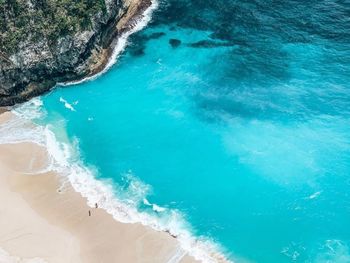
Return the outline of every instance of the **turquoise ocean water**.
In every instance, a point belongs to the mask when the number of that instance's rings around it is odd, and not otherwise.
[[[50,125],[58,139],[73,144],[79,149],[81,162],[94,171],[96,177],[112,185],[118,199],[158,218],[171,228],[176,222],[194,235],[215,242],[228,257],[237,262],[350,262],[350,26],[350,3],[346,1],[298,1],[168,0],[160,2],[148,27],[129,38],[129,44],[111,69],[97,79],[68,87],[60,87],[42,97],[44,116],[36,121],[41,124]],[[182,218],[173,220],[175,213]]]

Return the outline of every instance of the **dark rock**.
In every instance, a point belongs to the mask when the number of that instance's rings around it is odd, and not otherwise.
[[[130,52],[131,55],[136,57],[141,56],[143,56],[145,54],[144,49],[144,47],[139,47],[137,48],[131,48],[129,52]]]
[[[232,46],[232,43],[226,42],[218,42],[210,40],[202,40],[200,41],[188,44],[189,47],[198,48],[208,48],[223,47]]]
[[[171,39],[170,38],[169,43],[173,48],[176,48],[181,45],[181,41],[177,39]]]

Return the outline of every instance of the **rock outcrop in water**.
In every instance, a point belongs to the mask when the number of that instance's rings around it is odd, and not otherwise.
[[[95,74],[104,68],[111,54],[119,36],[124,32],[131,29],[144,12],[151,4],[151,0],[57,0],[0,0],[0,106],[6,106],[25,101],[50,90],[58,82],[73,81]]]

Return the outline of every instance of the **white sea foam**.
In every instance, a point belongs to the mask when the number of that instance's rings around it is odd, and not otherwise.
[[[60,103],[61,102],[64,104],[65,108],[66,108],[72,111],[76,111],[72,105],[73,104],[68,103],[64,98],[60,97],[59,101],[60,99]],[[76,105],[75,103],[74,105]]]
[[[45,143],[42,136],[42,127],[37,127],[32,125],[28,122],[23,122],[22,120],[15,118],[17,119],[12,119],[5,124],[7,125],[0,125],[0,144],[8,143],[31,142],[35,141],[34,142],[41,145],[44,145]]]
[[[158,3],[156,0],[152,0],[152,4],[151,5],[141,16],[141,17],[134,26],[131,30],[125,32],[117,39],[117,43],[114,48],[112,54],[103,70],[92,76],[87,77],[81,80],[62,83],[59,83],[59,85],[63,86],[80,84],[81,83],[87,81],[93,80],[99,77],[109,70],[116,62],[119,56],[126,47],[128,44],[128,40],[129,36],[143,29],[149,22],[151,20],[153,11],[158,7]]]
[[[27,120],[32,120],[44,117],[46,114],[45,110],[43,108],[43,103],[41,99],[39,98],[34,98],[29,101],[20,105],[21,106],[15,106],[12,112],[17,115],[22,117]]]
[[[152,206],[152,204],[145,198],[144,197],[143,202],[144,204],[148,206]]]
[[[162,212],[163,212],[167,209],[166,208],[159,206],[155,204],[153,204],[152,207],[153,210],[159,213]]]
[[[321,193],[321,191],[318,191],[314,193],[307,198],[309,199],[314,199],[318,197]]]
[[[340,240],[334,239],[330,240],[326,240],[323,245],[321,245],[318,252],[315,256],[315,258],[314,262],[321,263],[337,262],[341,263],[350,262],[350,252],[349,248],[346,244],[346,243]]]
[[[145,204],[147,206],[152,207],[152,210],[159,213],[162,212],[166,211],[166,208],[156,205],[158,204],[153,204],[149,202],[146,198],[143,198],[143,204]]]
[[[45,146],[45,139],[43,133],[44,128],[40,126],[34,125],[31,121],[36,118],[42,117],[46,113],[41,109],[42,105],[41,100],[36,98],[28,102],[23,104],[19,107],[14,108],[11,112],[18,116],[21,118],[12,118],[4,124],[0,126],[0,144],[9,143],[30,142],[34,142],[40,145]]]
[[[289,258],[293,261],[297,261],[301,254],[306,250],[305,247],[300,244],[293,242],[288,246],[284,247],[281,251],[282,254]]]

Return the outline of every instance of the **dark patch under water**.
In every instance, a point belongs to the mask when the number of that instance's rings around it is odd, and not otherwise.
[[[180,46],[181,44],[181,40],[175,39],[169,39],[169,44],[174,48],[176,48]]]
[[[155,32],[148,35],[141,34],[137,35],[134,36],[134,40],[130,46],[129,45],[128,51],[131,55],[136,56],[140,56],[144,55],[144,50],[146,46],[147,41],[157,39],[162,37],[166,35],[164,32]]]
[[[211,31],[210,37],[188,45],[196,48],[237,47],[227,50],[224,58],[212,58],[208,65],[215,64],[217,59],[223,59],[226,65],[222,71],[215,72],[216,80],[206,87],[208,93],[216,94],[215,99],[208,101],[208,97],[202,91],[195,96],[199,106],[208,109],[220,110],[235,115],[244,112],[250,116],[268,118],[277,114],[300,114],[293,111],[293,101],[286,101],[285,109],[272,108],[267,105],[263,107],[251,105],[241,105],[234,97],[236,92],[243,92],[247,89],[256,89],[257,95],[270,92],[272,96],[277,92],[276,97],[284,92],[289,93],[288,85],[300,80],[304,81],[306,77],[291,74],[291,63],[301,63],[299,67],[306,68],[309,79],[304,83],[304,91],[310,93],[305,97],[306,103],[306,110],[305,115],[314,114],[336,113],[329,106],[323,107],[327,103],[325,98],[320,98],[319,103],[314,104],[314,97],[320,97],[314,93],[330,84],[325,81],[347,83],[350,79],[350,69],[348,68],[350,61],[350,1],[231,1],[224,0],[200,1],[179,0],[181,1],[167,1],[161,2],[159,10],[155,13],[151,27],[162,25],[173,26],[176,30],[181,28]],[[322,50],[314,57],[305,58],[302,62],[303,53],[310,50],[286,50],[287,44],[296,45],[301,44],[312,45]],[[342,104],[350,105],[349,95],[345,94],[343,98],[337,96],[337,100],[342,100]],[[320,80],[316,77],[320,72],[330,78]],[[295,51],[301,58],[295,58]],[[337,67],[331,67],[333,63],[337,63]],[[320,94],[326,98],[328,94]]]

